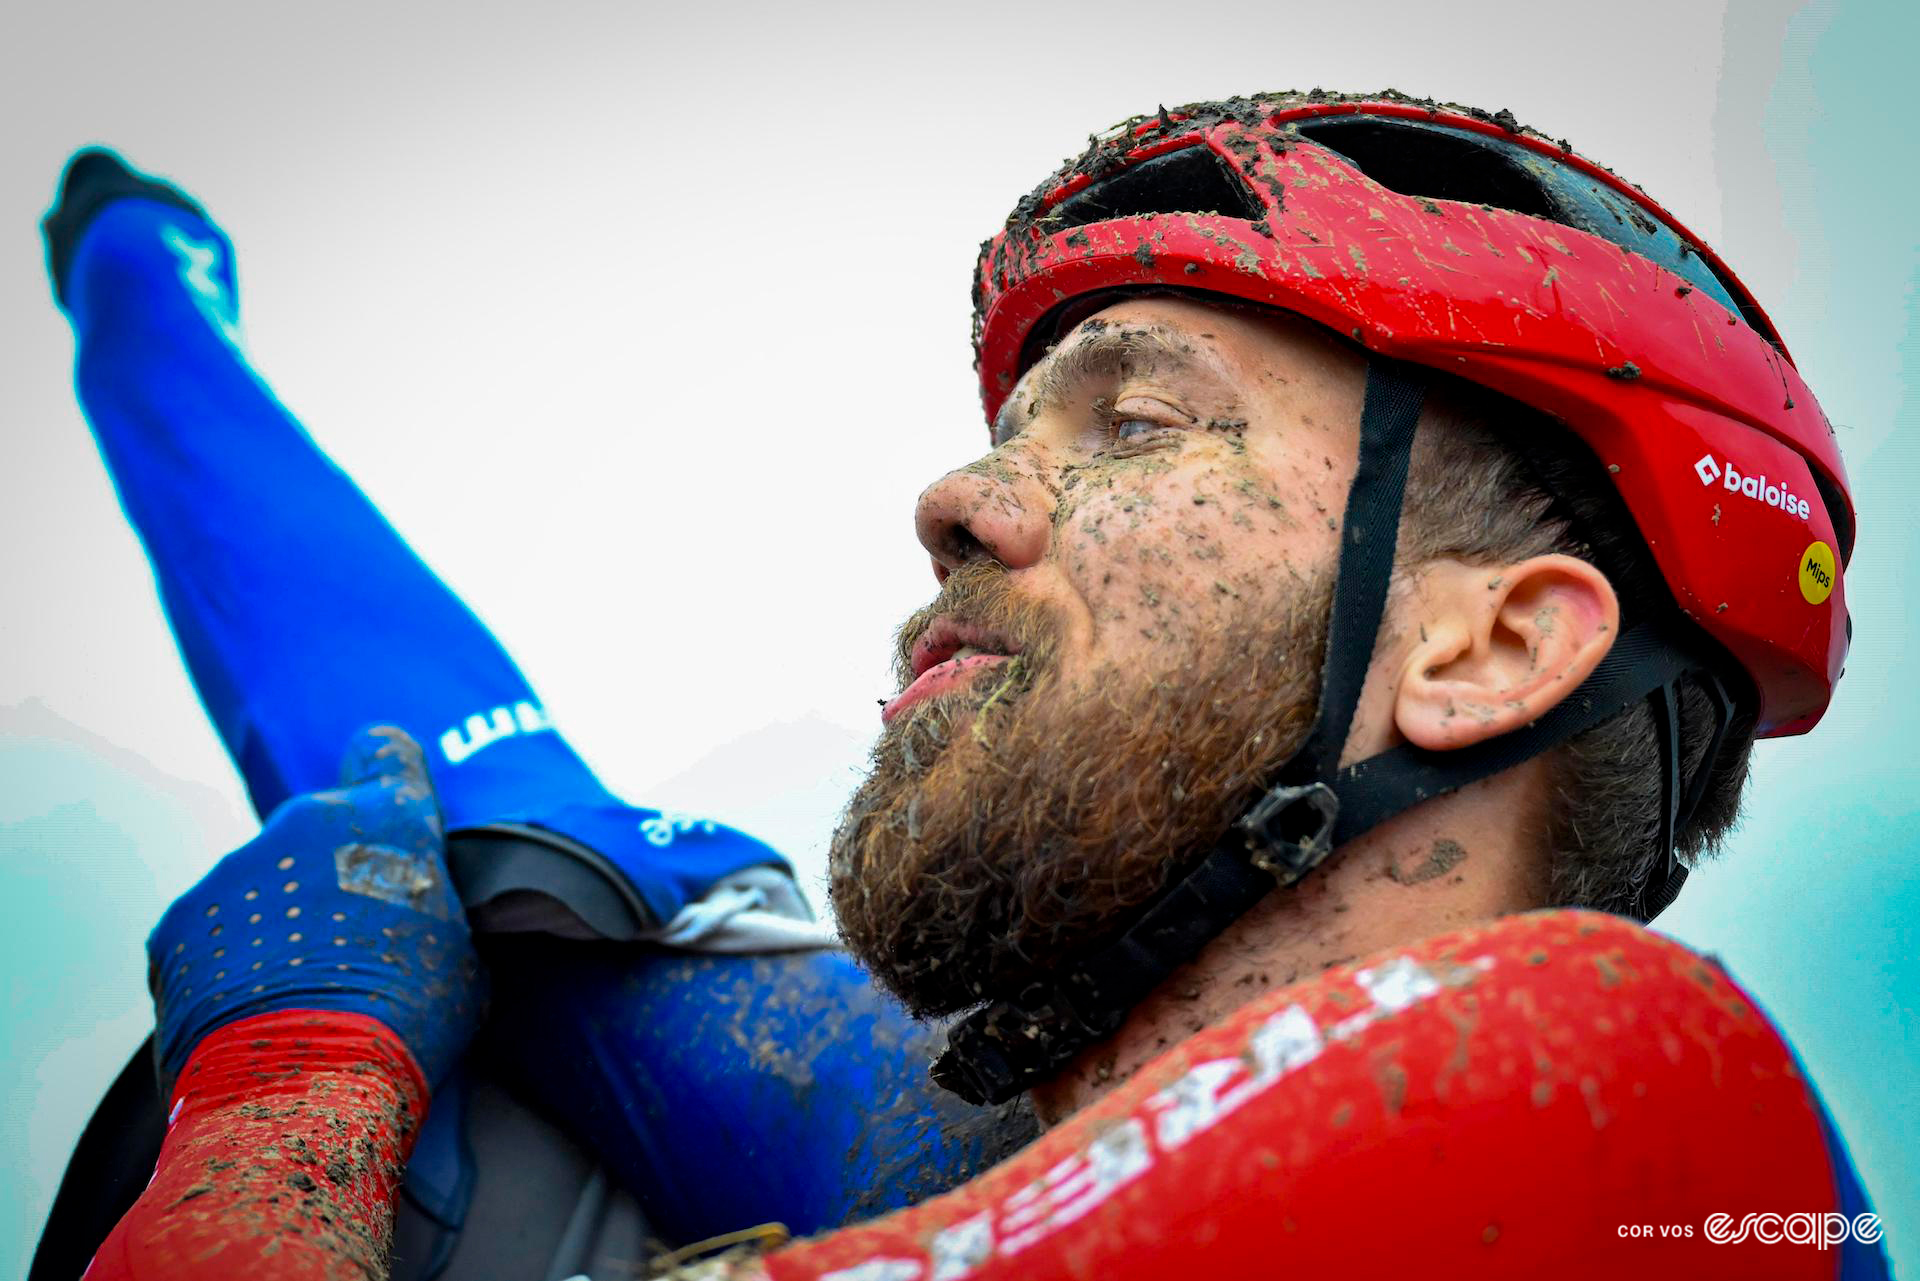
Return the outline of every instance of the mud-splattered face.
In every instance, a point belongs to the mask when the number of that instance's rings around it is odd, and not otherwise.
[[[943,589],[901,632],[901,694],[889,705],[871,776],[855,796],[834,839],[832,900],[849,944],[876,976],[920,1014],[947,1013],[1011,991],[1112,930],[1211,843],[1294,748],[1310,722],[1341,512],[1353,469],[1365,377],[1363,360],[1307,323],[1165,297],[1122,302],[1085,320],[1025,377],[1000,417],[993,454],[938,481],[921,496],[916,523]]]

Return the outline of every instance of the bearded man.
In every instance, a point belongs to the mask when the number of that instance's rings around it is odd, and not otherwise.
[[[257,543],[182,556],[178,487],[218,485],[167,454],[262,450],[256,436],[169,420],[166,396],[88,373],[135,362],[166,290],[202,310],[197,360],[232,364],[230,251],[185,197],[98,160],[76,166],[48,227],[57,283],[81,337],[81,393],[154,558],[202,688],[244,685],[228,734],[269,823],[175,906],[151,939],[167,1132],[155,1175],[95,1256],[100,1275],[157,1275],[374,1275],[423,1265],[388,1243],[397,1196],[455,1110],[490,973],[485,1063],[584,1144],[677,1240],[771,1216],[810,1231],[879,1210],[895,1214],[767,1253],[697,1265],[702,1274],[857,1280],[1428,1267],[1444,1275],[1613,1275],[1633,1265],[1722,1276],[1884,1276],[1875,1228],[1843,1150],[1782,1039],[1718,967],[1642,930],[1732,824],[1755,736],[1806,731],[1824,711],[1849,638],[1841,581],[1854,523],[1832,435],[1763,313],[1724,265],[1641,193],[1505,118],[1404,99],[1307,95],[1203,104],[1127,122],[1027,198],[984,250],[976,279],[977,356],[994,449],[926,490],[915,515],[941,591],[900,633],[901,691],[832,847],[832,903],[848,949],[923,1024],[902,1019],[836,951],[812,950],[777,859],[710,825],[632,809],[596,790],[507,665],[423,570],[406,583],[446,617],[346,635],[357,661],[308,657],[330,679],[324,711],[248,672],[232,636],[256,625],[194,602],[244,580]],[[392,600],[364,559],[343,575],[266,514],[254,513],[343,608]],[[315,795],[314,755],[352,717],[385,719],[441,746],[432,764],[399,728],[352,740],[342,790]],[[408,1203],[456,1235],[465,1219],[457,1161]],[[393,557],[405,549],[337,491],[324,522]],[[925,1200],[1022,1141],[1021,1097],[1050,1132],[973,1182]],[[262,893],[289,918],[337,922],[330,946],[280,921],[250,939]],[[282,428],[267,465],[339,489]],[[912,1065],[933,1047],[933,1080],[978,1110],[929,1096]],[[1816,1252],[1778,1244],[1801,1219],[1818,1228]],[[424,705],[423,668],[465,700]],[[498,708],[432,737],[455,704]],[[483,1275],[468,1234],[451,1275]]]

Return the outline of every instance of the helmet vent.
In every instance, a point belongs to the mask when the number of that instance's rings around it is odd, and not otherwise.
[[[1138,161],[1057,202],[1042,218],[1044,226],[1052,232],[1112,219],[1158,215],[1211,213],[1255,221],[1265,215],[1265,208],[1232,170],[1205,145],[1194,145]]]
[[[1513,153],[1485,145],[1473,135],[1403,123],[1396,120],[1364,117],[1336,118],[1302,122],[1295,127],[1301,135],[1341,154],[1374,181],[1402,195],[1485,205],[1563,223],[1569,222],[1544,194],[1537,179],[1522,168]]]
[[[1778,349],[1781,344],[1763,315],[1737,286],[1725,280],[1675,229],[1637,203],[1581,172],[1512,141],[1434,123],[1375,116],[1317,118],[1291,126],[1300,136],[1341,154],[1370,179],[1402,195],[1477,204],[1556,222],[1602,238],[1661,265],[1737,315]]]

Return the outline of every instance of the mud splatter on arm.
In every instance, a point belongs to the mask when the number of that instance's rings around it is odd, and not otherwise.
[[[386,1281],[393,1220],[402,1173],[427,1103],[427,1087],[409,1053],[386,1027],[365,1016],[297,1012],[261,1015],[226,1027],[203,1041],[176,1084],[166,1140],[150,1185],[100,1248],[87,1275],[94,1281],[149,1281],[244,1277],[268,1281]]]

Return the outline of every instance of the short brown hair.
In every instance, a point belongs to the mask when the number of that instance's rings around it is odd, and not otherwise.
[[[1620,597],[1623,627],[1652,610],[1673,608],[1660,584],[1650,554],[1598,460],[1578,437],[1538,411],[1459,379],[1442,379],[1432,385],[1415,439],[1397,553],[1399,575],[1444,556],[1490,566],[1561,552],[1588,561],[1605,572]],[[1549,795],[1534,837],[1544,852],[1550,905],[1583,907],[1632,914],[1641,887],[1665,866],[1661,841],[1661,768],[1652,713],[1644,699],[1552,751]],[[1739,708],[1721,746],[1701,803],[1676,834],[1675,851],[1689,867],[1717,850],[1736,822],[1755,735],[1751,698],[1736,698]],[[1680,689],[1680,755],[1683,777],[1690,779],[1710,745],[1714,728],[1713,700],[1690,679]]]

